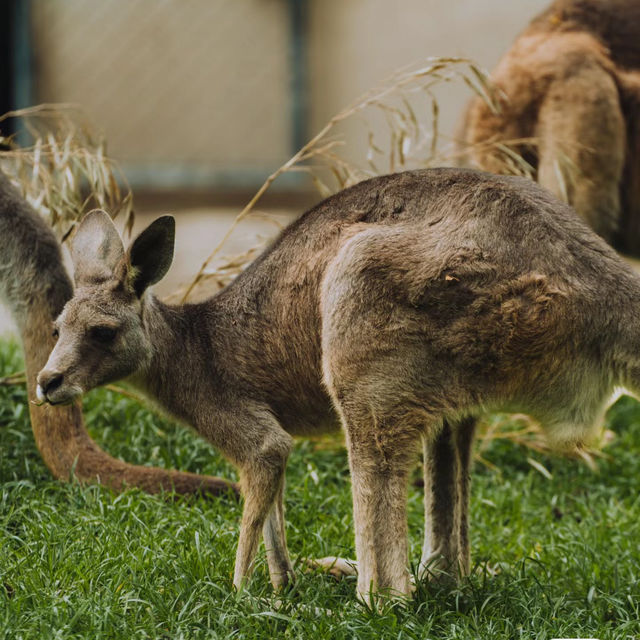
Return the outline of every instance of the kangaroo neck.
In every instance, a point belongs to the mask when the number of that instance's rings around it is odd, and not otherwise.
[[[207,325],[207,304],[170,306],[160,301],[152,293],[147,293],[142,302],[142,316],[149,347],[147,360],[129,381],[167,412],[179,419],[195,425],[193,410],[201,402],[202,382],[207,379],[211,380],[212,372],[216,369],[211,365],[215,359],[210,331]]]

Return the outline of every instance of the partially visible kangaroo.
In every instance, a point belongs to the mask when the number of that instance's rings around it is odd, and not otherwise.
[[[533,138],[534,144],[515,144],[516,148],[534,167],[537,181],[568,201],[597,233],[619,250],[640,256],[640,0],[556,0],[520,35],[492,73],[492,80],[505,96],[498,114],[483,100],[478,97],[471,102],[466,113],[461,138],[470,145],[468,163],[479,168],[497,173],[510,173],[511,159],[495,143]]]
[[[178,419],[191,425],[240,468],[245,501],[233,582],[241,588],[250,574],[262,531],[273,585],[281,586],[294,577],[286,545],[283,505],[284,473],[293,437],[344,427],[352,480],[359,595],[366,600],[373,593],[409,594],[406,504],[407,478],[421,440],[424,446],[426,521],[421,565],[466,574],[469,569],[468,506],[470,449],[477,415],[492,409],[529,413],[540,421],[556,447],[574,447],[589,439],[599,427],[615,385],[640,390],[640,279],[569,207],[529,180],[455,169],[431,169],[373,178],[328,198],[290,225],[270,248],[222,291],[204,302],[171,307],[158,301],[147,288],[162,278],[172,262],[175,224],[170,216],[157,219],[126,250],[106,213],[94,211],[82,221],[73,244],[76,290],[55,323],[57,343],[38,379],[40,397],[55,405],[66,402],[96,386],[125,376]]]
[[[52,231],[19,194],[4,174],[0,173],[0,295],[8,305],[20,331],[24,349],[31,421],[36,442],[45,462],[55,477],[66,480],[72,475],[83,482],[100,482],[117,490],[134,486],[152,493],[174,490],[178,493],[209,493],[214,495],[236,489],[231,483],[217,478],[156,468],[131,465],[111,457],[101,450],[90,438],[85,428],[79,403],[63,407],[40,406],[34,403],[36,398],[36,375],[44,364],[55,342],[51,334],[53,322],[73,293],[72,284],[64,268],[59,246]]]

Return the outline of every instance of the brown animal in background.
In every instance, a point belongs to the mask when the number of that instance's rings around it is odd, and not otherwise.
[[[534,144],[512,144],[534,168],[537,181],[571,204],[593,229],[619,250],[640,256],[640,0],[557,0],[520,35],[492,73],[493,83],[505,94],[497,114],[480,98],[474,99],[467,110],[462,137],[464,144],[476,145],[468,150],[467,163],[495,173],[510,173],[510,157],[491,143],[534,138]]]
[[[410,594],[406,508],[407,480],[422,440],[425,454],[425,537],[420,570],[439,568],[464,574],[469,570],[468,508],[470,451],[476,416],[491,409],[528,413],[540,421],[557,447],[576,447],[597,431],[614,387],[621,384],[640,391],[640,277],[566,205],[529,180],[464,170],[434,169],[377,177],[341,192],[319,204],[287,228],[277,241],[227,287],[205,302],[180,306],[164,305],[148,290],[171,266],[174,240],[173,218],[163,217],[151,224],[126,251],[109,217],[103,212],[90,213],[78,229],[72,251],[77,290],[56,321],[57,343],[38,379],[40,395],[52,404],[66,402],[96,386],[124,376],[181,421],[191,425],[240,468],[245,501],[233,582],[240,588],[250,574],[262,530],[272,582],[279,587],[294,577],[285,540],[283,497],[285,468],[293,436],[345,429],[352,482],[359,594],[366,600],[372,592]]]
[[[53,322],[73,293],[72,284],[64,268],[59,246],[52,231],[19,194],[4,175],[0,173],[0,237],[2,241],[0,252],[0,294],[9,306],[20,332],[24,349],[31,422],[37,446],[47,466],[56,478],[69,480],[72,475],[83,482],[99,482],[117,490],[127,487],[137,487],[152,493],[174,490],[178,493],[207,493],[215,495],[235,489],[230,482],[217,478],[156,468],[131,465],[109,456],[93,442],[86,431],[79,402],[63,407],[40,406],[36,404],[36,376],[46,361],[55,341],[51,334]]]

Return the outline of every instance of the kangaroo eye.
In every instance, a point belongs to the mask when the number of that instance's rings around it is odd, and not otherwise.
[[[93,327],[90,331],[91,338],[98,342],[103,343],[107,343],[112,342],[116,335],[117,330],[111,327],[103,326],[96,326],[98,327]]]
[[[56,328],[54,328],[52,332],[52,337],[56,338],[56,340],[59,336],[59,330]]]

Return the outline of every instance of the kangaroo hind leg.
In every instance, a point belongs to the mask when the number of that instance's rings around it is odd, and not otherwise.
[[[434,439],[423,437],[424,456],[425,534],[420,569],[421,575],[441,579],[447,577],[458,578],[469,574],[470,560],[468,522],[471,452],[476,422],[475,417],[467,417],[455,423],[443,422],[443,427]]]
[[[540,108],[536,136],[539,141],[538,182],[570,203],[589,225],[609,243],[615,242],[619,231],[621,211],[620,192],[624,169],[626,142],[626,130],[617,87],[611,73],[586,53],[581,63],[576,64],[571,73],[551,83]]]
[[[372,596],[407,596],[413,591],[408,568],[407,489],[409,472],[415,461],[419,434],[411,420],[389,415],[382,419],[372,415],[369,409],[341,406],[346,431],[352,486],[356,555],[358,563],[358,594],[363,601],[369,602]]]

